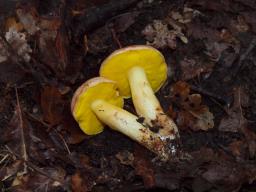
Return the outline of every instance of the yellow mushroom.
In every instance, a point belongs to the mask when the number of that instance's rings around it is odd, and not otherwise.
[[[120,49],[114,52],[103,61],[100,70],[100,76],[113,80],[117,83],[120,94],[126,98],[131,96],[137,113],[139,116],[145,118],[145,124],[157,131],[163,139],[175,139],[179,136],[177,127],[171,118],[166,115],[154,93],[159,90],[167,78],[167,65],[164,57],[159,51],[152,47],[143,45],[134,45],[136,46],[131,46]]]
[[[159,155],[163,159],[168,159],[170,155],[174,152],[173,148],[169,148],[169,141],[163,141],[159,135],[155,134],[142,124],[140,123],[139,118],[126,110],[122,109],[123,105],[123,98],[119,94],[117,90],[117,85],[113,81],[106,79],[102,77],[97,77],[87,81],[83,85],[79,87],[72,98],[71,107],[72,114],[82,130],[89,135],[94,135],[99,133],[103,131],[104,125],[108,125],[112,129],[120,132],[126,135],[130,138],[138,142],[153,152]]]

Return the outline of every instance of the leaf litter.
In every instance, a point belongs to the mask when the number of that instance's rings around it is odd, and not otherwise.
[[[145,1],[117,10],[115,4],[104,1],[94,1],[95,5],[101,7],[101,11],[110,10],[105,19],[91,14],[98,13],[95,8],[87,5],[85,1],[52,3],[47,8],[40,2],[14,6],[13,14],[3,18],[4,26],[0,41],[1,86],[21,87],[16,95],[13,91],[5,91],[0,94],[1,102],[6,106],[1,109],[0,122],[5,117],[7,105],[14,105],[13,116],[1,131],[0,166],[0,178],[4,188],[13,191],[143,191],[156,188],[165,190],[189,191],[230,191],[249,190],[255,186],[256,172],[255,166],[256,150],[256,139],[253,115],[255,111],[251,106],[255,89],[252,82],[248,81],[256,70],[253,63],[252,65],[254,45],[249,44],[255,33],[255,3],[251,1],[230,0],[209,2],[204,0],[196,1],[190,0],[185,3],[175,2]],[[179,126],[182,144],[179,155],[167,163],[159,162],[150,152],[121,135],[107,129],[98,136],[88,136],[84,135],[70,113],[69,104],[73,91],[83,82],[96,74],[101,62],[107,54],[121,46],[131,44],[148,44],[160,49],[165,55],[173,76],[169,77],[168,82],[158,95],[171,116]],[[79,20],[85,16],[97,23],[107,23],[95,30],[81,29],[86,25]],[[233,97],[232,103],[222,102],[226,97]],[[133,110],[131,103],[127,102],[126,107]],[[76,35],[85,30],[81,38]],[[247,84],[241,80],[245,77]],[[196,84],[200,89],[195,89]]]

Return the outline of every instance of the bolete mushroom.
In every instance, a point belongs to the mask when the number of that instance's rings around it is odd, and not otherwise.
[[[164,138],[173,140],[177,138],[178,134],[178,129],[172,119],[165,114],[154,92],[158,91],[167,78],[167,65],[164,57],[159,51],[152,47],[143,45],[136,45],[123,48],[115,51],[103,61],[100,70],[100,76],[104,77],[117,82],[120,94],[126,98],[131,96],[137,113],[139,116],[145,118],[145,123],[154,131],[158,133]]]
[[[153,152],[159,155],[163,159],[168,159],[173,152],[173,148],[169,148],[170,146],[168,142],[163,140],[156,134],[151,131],[146,127],[141,124],[138,117],[127,111],[122,109],[123,103],[123,98],[119,94],[117,90],[117,86],[114,81],[109,80],[102,77],[97,77],[89,80],[79,87],[76,91],[72,99],[71,106],[71,110],[73,115],[75,119],[78,123],[80,127],[85,133],[89,135],[93,135],[99,133],[103,130],[104,125],[107,125],[114,130],[118,131],[126,135],[132,139],[138,142]]]

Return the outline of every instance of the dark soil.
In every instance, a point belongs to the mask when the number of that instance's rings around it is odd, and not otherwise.
[[[256,62],[256,19],[256,5],[253,1],[227,0],[210,2],[205,0],[171,1],[139,1],[120,10],[116,10],[109,16],[105,18],[101,26],[94,25],[90,30],[84,29],[87,39],[85,43],[77,31],[82,26],[80,18],[93,7],[102,7],[108,4],[113,5],[118,1],[96,0],[90,2],[79,0],[71,2],[66,1],[64,5],[58,1],[46,1],[33,0],[25,2],[16,2],[1,14],[1,33],[7,32],[4,24],[8,17],[14,16],[17,7],[30,11],[32,6],[37,12],[37,17],[46,17],[52,20],[54,15],[61,18],[60,38],[69,40],[54,48],[57,53],[52,54],[56,62],[39,51],[38,39],[42,33],[28,35],[28,43],[33,49],[31,56],[34,60],[29,62],[35,71],[28,67],[24,73],[16,59],[10,59],[3,64],[15,66],[5,71],[5,67],[0,67],[0,90],[0,131],[1,135],[0,167],[0,186],[3,191],[108,191],[193,191],[197,192],[210,191],[254,191],[256,187],[256,107]],[[180,130],[181,143],[180,154],[166,163],[160,161],[150,152],[125,136],[107,128],[101,134],[94,136],[86,136],[81,132],[71,116],[69,106],[74,91],[85,81],[98,75],[100,64],[110,53],[119,48],[118,43],[124,46],[148,43],[142,32],[146,26],[156,20],[165,21],[172,11],[182,13],[185,6],[198,11],[200,15],[194,17],[191,22],[184,24],[179,23],[188,40],[187,44],[176,36],[176,48],[165,46],[159,48],[165,57],[170,70],[167,82],[157,94],[165,111],[177,120],[182,109],[172,97],[172,87],[178,81],[186,82],[190,87],[190,94],[197,93],[201,95],[203,105],[207,106],[214,117],[214,127],[206,130],[195,130],[194,125],[186,124]],[[193,75],[194,71],[181,65],[184,58],[192,58],[206,67],[208,71]],[[130,22],[134,10],[140,13],[127,28],[120,25],[120,15],[127,14],[126,22]],[[20,147],[24,142],[17,131],[23,126],[28,157],[25,161]],[[241,16],[244,20],[244,25],[248,26],[247,30],[238,30],[238,24],[232,24]],[[125,109],[135,114],[131,100],[126,100]],[[19,103],[23,121],[17,120],[17,101]],[[223,44],[227,49],[209,49],[216,43]],[[224,118],[229,118],[230,127],[221,129]],[[239,88],[243,93],[237,102],[235,88]],[[22,174],[24,160],[28,167],[28,173]],[[237,124],[233,123],[239,116],[245,123]],[[53,181],[57,178],[62,181],[56,187]],[[183,73],[192,74],[192,78],[184,78]],[[43,51],[52,51],[50,43]],[[213,52],[218,54],[218,58],[212,56]],[[234,108],[238,101],[240,109]],[[114,26],[112,35],[109,26]],[[1,160],[5,155],[9,155],[6,160]],[[14,163],[21,160],[19,167]],[[47,187],[41,183],[48,182]],[[222,35],[223,30],[229,31]],[[74,16],[75,10],[79,16]],[[14,187],[14,181],[19,183]],[[128,160],[132,156],[135,160]],[[69,58],[65,60],[64,54]],[[171,105],[174,112],[169,109]],[[213,66],[207,66],[212,62]]]

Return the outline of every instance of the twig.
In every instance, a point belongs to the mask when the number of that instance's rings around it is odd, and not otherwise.
[[[48,129],[50,129],[51,128],[49,124],[46,123],[40,119],[29,113],[27,113],[29,117],[36,121],[37,121],[47,128]],[[62,135],[60,134],[54,129],[55,132],[60,138],[64,144],[65,147],[69,155],[71,154],[71,152],[68,146],[68,145]]]
[[[9,154],[7,154],[0,160],[0,164],[2,164],[9,156]]]
[[[64,144],[65,147],[69,155],[71,154],[71,152],[65,140],[61,134],[59,134],[54,128],[55,133],[57,133],[57,134],[60,138]]]
[[[17,93],[17,88],[15,88],[16,97],[17,103],[17,111],[20,124],[20,128],[21,140],[22,143],[21,144],[22,156],[26,162],[28,160],[28,156],[26,146],[24,131],[24,125],[23,121],[21,108],[19,100],[18,91]],[[23,174],[26,174],[28,172],[26,163],[24,163],[24,170]]]
[[[256,45],[256,38],[254,37],[246,50],[240,57],[237,65],[233,71],[233,73],[232,78],[236,77],[240,70],[243,66],[244,61],[255,47]]]
[[[13,151],[7,146],[5,146],[9,152],[9,153],[13,155],[18,159],[22,161],[28,165],[26,166],[28,166],[42,175],[43,175],[50,179],[54,181],[57,181],[63,185],[64,185],[63,180],[62,182],[59,178],[53,177],[49,175],[36,166],[32,163],[27,160],[27,161],[18,154]]]
[[[119,48],[122,48],[122,46],[120,42],[114,29],[113,28],[109,29],[111,30],[112,36],[114,41],[115,41]]]

